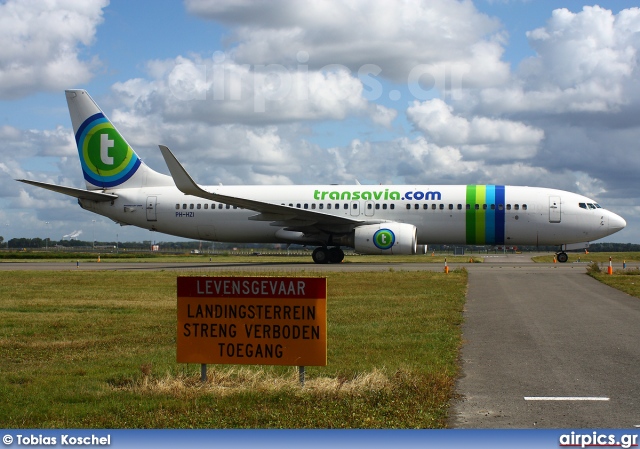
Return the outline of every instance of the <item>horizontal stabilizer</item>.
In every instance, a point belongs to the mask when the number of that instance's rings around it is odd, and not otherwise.
[[[63,194],[77,198],[101,202],[102,201],[112,201],[118,198],[119,195],[113,194],[74,188],[30,180],[20,179],[16,179],[18,181]]]

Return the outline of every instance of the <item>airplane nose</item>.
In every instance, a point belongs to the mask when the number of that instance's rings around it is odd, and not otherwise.
[[[614,213],[610,212],[609,219],[609,227],[610,231],[615,232],[619,231],[626,227],[626,222],[623,218],[618,215]]]

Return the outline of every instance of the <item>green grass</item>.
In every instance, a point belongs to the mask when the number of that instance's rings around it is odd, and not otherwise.
[[[438,273],[422,272],[328,273],[328,366],[307,368],[306,388],[299,388],[296,368],[253,366],[210,366],[208,383],[199,382],[200,366],[175,363],[176,308],[176,273],[167,272],[32,272],[4,272],[0,292],[0,423],[7,428],[444,428],[458,370],[457,359],[461,342],[460,327],[466,287],[466,272]]]
[[[589,263],[592,262],[608,262],[610,256],[613,262],[620,263],[624,261],[631,262],[636,262],[640,261],[640,253],[638,252],[591,252],[587,254],[582,252],[578,253],[567,253],[569,257],[568,263],[579,262]],[[550,254],[548,255],[532,257],[533,262],[546,263],[552,263],[554,258],[554,254]]]
[[[637,298],[640,298],[640,270],[636,268],[621,270],[614,270],[612,275],[607,275],[606,268],[602,270],[595,264],[588,269],[588,274],[603,283],[626,293]]]
[[[0,263],[7,262],[56,262],[74,264],[78,261],[82,263],[97,263],[99,255],[101,262],[116,262],[139,263],[150,262],[173,263],[264,263],[282,264],[289,263],[304,263],[312,265],[311,252],[295,255],[273,255],[265,254],[261,255],[220,254],[215,255],[197,254],[179,254],[173,255],[149,253],[89,253],[51,252],[39,251],[29,252],[13,251],[4,253],[0,252]],[[440,254],[434,256],[430,255],[389,256],[361,255],[347,254],[343,263],[444,263],[445,257],[448,262],[463,263],[468,262],[479,263],[483,262],[482,255],[456,256]]]

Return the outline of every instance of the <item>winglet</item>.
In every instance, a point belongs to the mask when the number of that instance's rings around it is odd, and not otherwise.
[[[158,145],[177,188],[182,192],[188,195],[192,195],[204,198],[215,200],[214,195],[211,194],[202,189],[192,178],[172,153],[169,148],[163,145]]]

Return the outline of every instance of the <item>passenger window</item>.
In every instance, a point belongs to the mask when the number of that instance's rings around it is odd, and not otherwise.
[[[231,207],[228,203],[226,206],[226,209],[230,209]]]
[[[289,203],[289,207],[293,207],[293,203]]]
[[[353,207],[354,210],[358,208],[358,204],[356,202],[355,204],[354,202]]]
[[[206,203],[204,205],[204,209],[207,210],[209,205]]]
[[[449,204],[449,210],[453,210],[454,208],[453,204]]]
[[[462,204],[458,204],[457,207],[458,210],[462,210]]]
[[[383,205],[382,207],[384,211],[385,210],[387,209],[387,204],[386,203],[384,204]]]
[[[189,209],[194,209],[194,204],[190,204],[189,207]]]
[[[323,209],[324,206],[321,202],[318,207],[319,209]]]
[[[432,204],[432,210],[436,210],[437,206],[436,204]]]
[[[496,208],[495,204],[491,204],[490,207],[491,210],[495,210]]]
[[[182,208],[185,209],[187,209],[187,204],[183,204]]]
[[[380,204],[376,203],[375,208],[377,210],[381,209],[380,208]]]
[[[348,209],[348,204],[345,203],[343,209],[346,209],[344,210]]]
[[[479,210],[480,208],[479,204],[475,204],[475,210]]]
[[[470,210],[471,209],[470,204],[466,204],[466,210]]]
[[[373,208],[372,204],[370,203],[367,204],[367,209],[370,210]]]
[[[525,204],[522,205],[522,210],[527,210],[528,208],[529,207]]]
[[[498,210],[502,211],[504,209],[504,205],[503,204],[499,204],[498,206]]]
[[[483,210],[487,210],[487,204],[483,204]]]
[[[440,210],[444,210],[444,204],[440,204],[439,207]]]
[[[519,210],[519,204],[515,204],[514,206],[514,210]]]
[[[176,204],[176,207],[174,208],[179,209],[180,208],[180,204]]]
[[[391,210],[395,209],[395,204],[390,204],[390,209],[393,209]]]
[[[297,203],[296,206],[297,208],[301,208],[301,204],[299,203]]]
[[[414,209],[418,210],[419,208],[419,204],[415,204],[414,207]]]
[[[331,205],[332,207],[331,203],[328,203],[327,205],[327,209],[331,209]]]
[[[308,203],[305,203],[304,205],[304,209],[308,209]]]
[[[201,209],[201,204],[197,204],[196,208],[199,209]]]
[[[316,208],[316,204],[314,203],[312,204],[311,205],[311,209],[315,209]]]
[[[509,204],[506,205],[506,210],[511,210],[511,205]]]
[[[423,204],[423,208],[424,210],[428,210],[428,204]]]
[[[233,206],[234,211],[235,209],[239,209],[238,208],[237,206]]]

